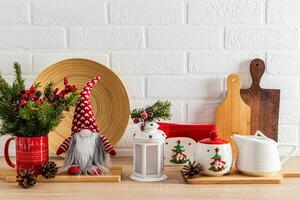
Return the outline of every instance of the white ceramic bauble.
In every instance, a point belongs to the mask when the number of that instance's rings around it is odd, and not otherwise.
[[[217,138],[217,134],[214,131],[210,133],[210,137],[199,141],[197,145],[197,149],[195,155],[195,161],[200,164],[203,170],[201,172],[202,174],[210,176],[221,176],[230,172],[232,166],[233,160],[233,158],[231,146],[228,142]]]

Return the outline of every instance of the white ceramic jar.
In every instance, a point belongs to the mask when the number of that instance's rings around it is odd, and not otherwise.
[[[224,140],[218,138],[217,133],[213,131],[209,133],[209,138],[206,138],[202,140],[198,141],[197,148],[195,155],[195,161],[200,164],[203,170],[202,169],[202,174],[210,176],[221,176],[230,172],[232,165],[233,158],[232,151],[230,143]]]

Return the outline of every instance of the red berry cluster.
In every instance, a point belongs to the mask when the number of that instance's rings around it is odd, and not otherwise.
[[[67,77],[65,77],[64,80],[64,89],[60,92],[58,93],[59,88],[55,88],[46,99],[45,97],[41,98],[42,94],[42,92],[38,90],[37,91],[37,87],[33,86],[26,90],[21,91],[19,95],[20,96],[20,100],[18,100],[13,103],[14,109],[16,111],[18,111],[21,107],[25,106],[28,102],[29,101],[33,102],[37,105],[44,104],[42,103],[48,102],[54,106],[57,106],[60,99],[64,99],[67,94],[74,92],[78,89],[75,85],[70,85],[69,86]]]
[[[69,83],[67,77],[64,77],[64,84],[65,88],[58,94],[59,98],[62,99],[66,96],[65,95],[69,94],[69,93],[77,91],[77,87],[74,85],[72,85],[72,86],[67,83]]]
[[[140,118],[134,118],[133,121],[136,125],[137,124],[140,122],[147,120],[149,118],[153,118],[154,116],[154,114],[152,110],[150,112],[144,111],[141,113]]]
[[[137,124],[140,123],[141,123],[141,126],[140,127],[141,131],[144,131],[145,127],[146,120],[150,118],[153,118],[154,116],[153,108],[150,108],[146,111],[144,111],[140,114],[140,118],[137,118],[139,117],[133,119],[133,123]]]
[[[58,100],[60,99],[64,99],[66,95],[68,95],[70,93],[77,91],[77,87],[74,85],[69,85],[68,82],[69,84],[67,77],[64,77],[64,89],[60,92],[58,94],[58,88],[55,88],[48,98],[48,101],[54,105],[56,105]]]
[[[33,86],[31,87],[27,90],[25,90],[21,91],[21,98],[20,103],[22,106],[27,104],[27,103],[29,100],[34,101],[40,100],[39,99],[41,95],[41,92],[37,90],[37,88]]]
[[[26,105],[28,101],[33,101],[37,103],[41,103],[39,98],[40,98],[42,93],[36,89],[38,88],[34,86],[33,86],[26,90],[22,90],[19,94],[19,96],[20,100],[16,100],[13,104],[14,111],[18,111],[20,108],[21,107]]]

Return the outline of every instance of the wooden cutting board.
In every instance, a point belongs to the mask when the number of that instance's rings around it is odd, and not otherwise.
[[[260,86],[260,80],[264,73],[265,69],[265,64],[263,60],[259,59],[253,59],[250,65],[250,72],[252,79],[252,84],[250,88],[241,90],[241,96],[245,103],[250,106],[251,110],[251,116],[250,133],[253,134],[258,130],[262,131],[266,136],[271,138],[277,141],[278,135],[278,121],[279,115],[280,93],[280,89],[262,89]]]
[[[78,182],[121,182],[122,168],[121,166],[112,166],[110,175],[92,176],[83,175],[79,176],[62,175],[58,175],[54,178],[50,179],[47,179],[41,176],[37,177],[37,182],[42,183],[57,183]],[[6,179],[5,180],[9,183],[15,183],[16,181],[16,171],[15,169],[5,168],[0,168],[0,178]]]
[[[225,98],[223,102],[217,107],[216,112],[216,128],[220,138],[222,138],[230,142],[233,148],[233,151],[235,158],[237,154],[237,148],[235,144],[231,138],[231,135],[234,133],[246,135],[250,134],[250,117],[251,113],[250,108],[242,99],[240,95],[240,90],[241,82],[240,77],[236,74],[231,74],[227,79],[227,93]]]

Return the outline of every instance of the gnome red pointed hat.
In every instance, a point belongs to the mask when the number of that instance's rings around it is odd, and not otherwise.
[[[90,99],[91,91],[93,87],[101,77],[97,76],[86,84],[80,94],[80,101],[77,105],[75,109],[74,116],[72,124],[72,131],[71,136],[76,133],[82,130],[82,129],[86,129],[90,130],[94,132],[98,132],[99,134],[99,131],[97,127],[96,122],[90,101]]]
[[[100,79],[99,75],[86,84],[80,94],[80,101],[76,106],[73,119],[72,126],[71,135],[70,137],[65,140],[60,146],[55,154],[59,155],[66,152],[69,148],[72,134],[73,135],[79,132],[84,129],[85,129],[89,130],[93,132],[97,132],[100,136],[104,145],[105,151],[111,154],[111,155],[115,155],[116,153],[113,146],[112,146],[107,138],[99,132],[98,128],[96,124],[96,120],[94,115],[90,101],[90,99],[91,91],[93,87]]]

